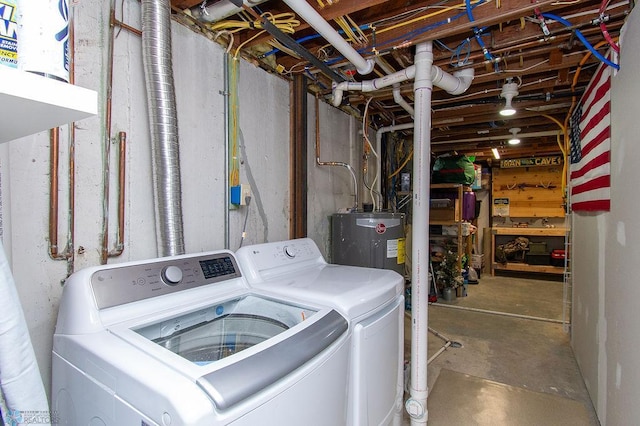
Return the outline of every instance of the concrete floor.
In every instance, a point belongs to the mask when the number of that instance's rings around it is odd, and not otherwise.
[[[440,302],[429,305],[429,327],[450,340],[461,344],[459,348],[450,347],[429,364],[427,379],[430,393],[428,403],[429,425],[565,425],[570,424],[595,426],[599,424],[570,346],[570,335],[563,330],[562,282],[558,281],[515,277],[482,275],[478,285],[468,285],[467,295],[450,302]],[[444,340],[429,332],[429,358],[444,345]],[[405,325],[405,359],[410,359],[410,318],[407,314]],[[508,313],[517,317],[481,312],[484,310]],[[410,424],[406,414],[404,424]]]

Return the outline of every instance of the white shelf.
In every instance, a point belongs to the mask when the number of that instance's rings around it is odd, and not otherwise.
[[[97,92],[34,74],[10,68],[6,66],[0,66],[0,143],[6,142],[86,118],[97,114]]]

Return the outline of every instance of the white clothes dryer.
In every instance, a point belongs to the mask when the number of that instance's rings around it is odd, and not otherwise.
[[[403,404],[404,328],[404,280],[402,276],[390,270],[328,264],[312,239],[304,238],[293,240],[242,247],[236,253],[242,271],[250,285],[254,290],[273,297],[284,297],[297,303],[316,303],[332,307],[348,320],[351,339],[347,426],[401,424]]]
[[[296,302],[249,288],[232,253],[226,250],[195,255],[187,255],[89,268],[74,273],[64,286],[53,343],[52,407],[62,425],[161,425],[166,426],[189,425],[213,426],[231,424],[235,426],[275,425],[341,425],[347,422],[347,396],[350,342],[347,319],[334,308],[311,302]]]

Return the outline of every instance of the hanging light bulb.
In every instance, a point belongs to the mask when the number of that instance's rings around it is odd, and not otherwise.
[[[518,95],[518,85],[509,79],[502,87],[501,97],[506,99],[504,108],[500,111],[500,115],[505,116],[510,116],[515,114],[516,112],[512,105],[512,99]]]
[[[521,141],[517,136],[518,132],[522,129],[518,128],[512,128],[509,130],[512,134],[512,137],[508,140],[508,144],[512,145],[516,145],[520,143]]]

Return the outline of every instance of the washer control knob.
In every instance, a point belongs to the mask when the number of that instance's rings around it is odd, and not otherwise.
[[[168,285],[172,286],[177,285],[181,281],[183,277],[183,272],[178,266],[172,265],[163,268],[161,275],[163,281]]]
[[[285,255],[289,258],[293,259],[296,255],[296,252],[293,247],[287,246],[285,246],[283,250]]]

